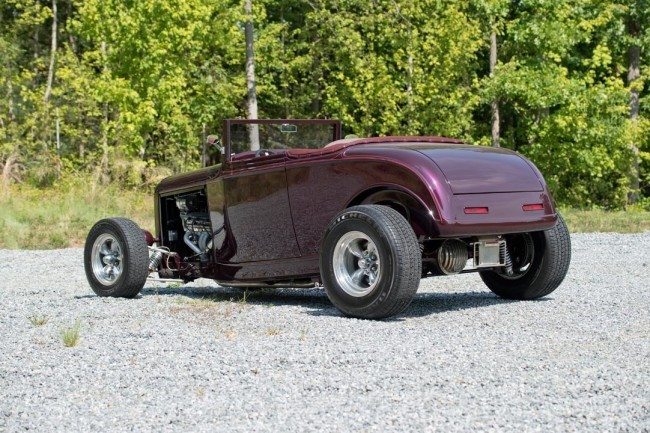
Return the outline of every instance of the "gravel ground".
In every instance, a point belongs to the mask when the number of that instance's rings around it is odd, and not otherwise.
[[[0,251],[0,431],[320,431],[636,431],[650,431],[650,311],[649,269],[650,235],[575,234],[572,267],[563,285],[545,300],[525,302],[502,301],[489,293],[476,274],[424,280],[412,306],[400,318],[381,322],[344,318],[330,305],[322,289],[250,292],[244,302],[241,291],[224,289],[204,279],[184,287],[148,286],[136,300],[96,298],[85,281],[81,249],[46,251]],[[77,347],[64,347],[60,331],[79,320],[81,332]],[[48,317],[47,323],[37,326],[28,319],[33,316]]]

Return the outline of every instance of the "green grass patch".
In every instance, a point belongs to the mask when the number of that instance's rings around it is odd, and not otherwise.
[[[650,212],[645,210],[638,210],[634,209],[623,211],[609,211],[597,209],[592,210],[562,209],[561,212],[569,228],[570,232],[574,233],[587,232],[605,232],[634,233],[650,231]]]
[[[134,220],[143,228],[153,230],[153,195],[147,192],[123,189],[113,185],[101,186],[92,181],[76,180],[53,188],[41,189],[23,185],[14,186],[0,192],[0,248],[19,249],[44,249],[83,246],[87,234],[91,227],[100,219],[113,216],[123,216]]]
[[[113,216],[127,217],[134,220],[143,228],[153,231],[153,193],[147,190],[126,189],[116,185],[101,185],[91,178],[64,181],[52,188],[40,189],[26,185],[15,185],[0,191],[0,248],[19,249],[46,249],[83,246],[88,231],[100,219]],[[571,232],[615,232],[628,233],[650,231],[650,212],[642,209],[633,209],[625,211],[581,210],[566,208],[561,210],[566,220]],[[240,300],[245,303],[248,293]]]
[[[77,345],[79,341],[80,337],[81,325],[77,319],[73,326],[62,329],[61,332],[62,340],[65,347],[73,347]]]

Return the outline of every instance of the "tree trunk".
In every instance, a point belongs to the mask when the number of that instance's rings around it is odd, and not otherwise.
[[[632,37],[635,42],[628,48],[628,65],[627,84],[630,89],[630,109],[629,116],[635,130],[638,119],[640,101],[639,100],[639,89],[634,82],[640,78],[640,47],[638,41],[640,30],[640,24],[630,17],[627,26],[628,34]],[[639,149],[637,143],[633,142],[629,144],[633,157],[630,179],[630,191],[628,194],[628,203],[632,204],[639,200],[639,189],[640,185],[639,174]],[[634,140],[637,134],[633,134]]]
[[[315,94],[312,100],[311,105],[312,116],[316,116],[320,113],[321,107],[321,86],[320,82],[321,74],[321,60],[320,55],[316,55],[313,64],[313,68],[311,76],[312,80],[315,90]]]
[[[13,84],[11,79],[7,79],[7,88],[8,108],[9,120],[13,122],[14,121],[16,120],[14,109],[14,101],[13,88]]]
[[[50,98],[54,76],[54,71],[56,55],[57,45],[57,5],[56,0],[52,0],[52,25],[51,46],[50,61],[49,65],[47,83],[45,92],[44,97],[44,101],[47,102]]]
[[[408,133],[410,134],[414,133],[412,126],[412,121],[415,117],[415,111],[413,97],[413,91],[414,69],[414,59],[413,54],[409,52],[407,60],[407,87],[406,92],[407,96],[408,116],[407,122],[408,128]],[[408,49],[411,50],[411,47]]]
[[[201,166],[203,167],[207,167],[208,165],[207,144],[206,129],[206,125],[204,122],[202,126],[201,141]]]
[[[108,154],[109,150],[108,143],[108,124],[109,120],[108,111],[108,105],[105,100],[102,105],[103,120],[102,131],[102,156],[99,167],[99,179],[101,184],[106,184],[110,181],[109,174],[109,161]],[[101,50],[103,65],[103,73],[106,74],[107,70],[107,50],[106,41],[101,41]]]
[[[254,43],[254,33],[252,7],[252,0],[246,0],[244,5],[247,18],[245,25],[246,59],[247,104],[248,119],[258,119],[258,110],[256,88],[255,78]],[[259,125],[249,125],[248,131],[249,135],[250,149],[254,151],[260,149],[259,136]]]
[[[491,103],[492,126],[491,131],[491,142],[493,147],[500,147],[500,120],[498,100],[495,98]],[[489,63],[490,77],[494,76],[497,59],[497,36],[495,31],[492,31],[490,38],[490,56]]]
[[[12,180],[18,182],[19,180],[18,174],[15,173],[17,165],[17,157],[15,153],[10,154],[3,164],[0,164],[2,167],[2,171],[1,175],[2,181],[2,188],[6,191],[9,185]]]

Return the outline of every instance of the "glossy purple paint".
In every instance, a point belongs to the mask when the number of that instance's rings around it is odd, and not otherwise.
[[[366,203],[392,203],[407,216],[419,239],[458,237],[537,231],[552,228],[558,218],[541,174],[531,163],[516,153],[507,150],[465,145],[456,140],[439,137],[382,137],[377,138],[334,141],[324,148],[311,150],[303,149],[274,150],[268,155],[256,156],[254,152],[246,152],[224,160],[223,164],[164,179],[156,189],[157,198],[178,192],[206,188],[213,229],[224,225],[224,231],[216,242],[213,260],[201,266],[201,275],[221,281],[280,281],[319,278],[318,253],[326,227],[338,212],[352,205]],[[488,207],[489,214],[465,214],[465,207]],[[544,210],[523,212],[522,205],[543,202]],[[156,236],[160,239],[160,216],[157,212]]]

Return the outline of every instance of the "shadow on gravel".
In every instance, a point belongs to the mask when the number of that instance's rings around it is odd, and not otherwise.
[[[259,304],[269,306],[299,306],[310,310],[306,313],[313,316],[323,316],[342,317],[341,313],[330,303],[323,289],[319,288],[303,289],[251,289],[245,290],[237,288],[216,287],[147,287],[140,293],[139,298],[151,296],[181,296],[192,299],[210,302],[243,302],[253,305]],[[404,313],[386,321],[401,321],[410,317],[419,317],[441,313],[493,306],[503,304],[522,302],[502,299],[489,292],[473,291],[456,293],[423,293],[417,294],[413,301]],[[97,297],[94,295],[80,295],[74,297],[79,298]],[[525,302],[542,302],[549,299],[541,299],[536,301]]]
[[[195,299],[211,300],[215,302],[243,302],[253,304],[273,305],[320,306],[334,309],[325,294],[324,290],[319,288],[299,289],[286,289],[282,288],[262,289],[248,289],[221,287],[180,287],[176,288],[166,287],[152,287],[141,290],[140,297],[153,295],[164,296],[182,296]]]
[[[413,301],[404,313],[399,316],[403,318],[414,317],[419,317],[433,314],[486,307],[503,304],[513,303],[518,301],[506,300],[498,297],[490,292],[475,292],[447,293],[424,293],[416,295]]]

